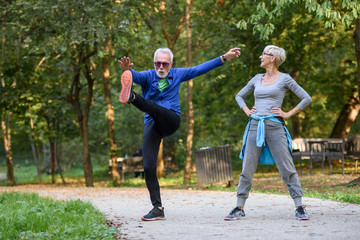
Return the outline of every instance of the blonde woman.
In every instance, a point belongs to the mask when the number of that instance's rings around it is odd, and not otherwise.
[[[286,55],[285,50],[279,47],[273,45],[265,46],[264,52],[259,57],[261,62],[260,66],[267,71],[264,73],[258,74],[250,80],[246,86],[236,95],[236,101],[240,107],[250,119],[243,138],[243,147],[240,156],[243,160],[243,164],[237,191],[237,205],[224,220],[234,220],[245,218],[244,206],[249,194],[252,185],[253,175],[257,168],[258,163],[268,162],[276,163],[278,169],[284,182],[288,187],[290,195],[294,202],[296,208],[295,213],[295,217],[300,220],[310,220],[302,203],[302,197],[303,193],[293,161],[291,153],[291,138],[285,126],[284,119],[289,118],[306,107],[312,100],[308,93],[301,87],[297,84],[291,76],[278,70],[279,66],[285,61]],[[288,89],[300,98],[300,102],[288,112],[284,112],[281,107],[283,102],[284,96]],[[255,104],[250,110],[245,103],[244,99],[250,92],[254,92]]]

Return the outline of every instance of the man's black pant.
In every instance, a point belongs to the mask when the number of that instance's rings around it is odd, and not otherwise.
[[[157,160],[159,149],[160,144],[163,137],[169,136],[176,132],[180,125],[180,116],[173,111],[160,106],[155,103],[140,96],[136,95],[135,99],[131,103],[140,110],[147,113],[151,116],[153,120],[149,122],[144,125],[142,149],[143,149],[143,165],[145,174],[145,178],[146,184],[150,194],[151,201],[153,206],[156,207],[162,206],[160,194],[160,189],[156,173],[157,165]]]

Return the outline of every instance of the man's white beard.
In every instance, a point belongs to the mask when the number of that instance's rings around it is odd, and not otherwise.
[[[167,77],[168,73],[167,71],[163,71],[162,75],[160,72],[160,70],[156,70],[156,73],[158,77],[162,79]]]

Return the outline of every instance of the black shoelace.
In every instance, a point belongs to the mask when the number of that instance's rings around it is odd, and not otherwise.
[[[305,212],[304,207],[300,206],[301,207],[298,207],[297,211],[301,214],[305,214]]]
[[[233,214],[238,211],[244,211],[242,210],[237,207],[233,209],[230,214]]]

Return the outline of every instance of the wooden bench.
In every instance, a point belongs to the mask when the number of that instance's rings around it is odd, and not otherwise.
[[[135,156],[135,157],[117,158],[118,167],[118,171],[121,177],[121,180],[124,180],[124,173],[127,172],[144,172],[143,165],[143,160],[142,156]],[[112,163],[111,158],[109,161],[109,169],[111,173]]]
[[[118,170],[122,180],[124,180],[124,173],[127,172],[144,172],[143,163],[143,157],[141,156],[133,156],[135,157],[117,158],[118,166]],[[171,168],[172,160],[169,156],[168,158],[164,158],[164,167],[165,169],[169,169]],[[109,161],[109,165],[111,169],[112,166],[112,163],[110,159]]]
[[[350,136],[352,137],[347,137],[345,140],[345,159],[351,159],[356,160],[355,163],[355,173],[357,173],[358,161],[360,158],[360,136]]]
[[[313,161],[322,161],[322,172],[324,173],[325,160],[328,160],[329,164],[329,174],[331,174],[331,168],[332,170],[331,161],[334,160],[341,160],[342,166],[342,173],[344,176],[344,166],[345,144],[345,139],[341,138],[301,138],[293,140],[293,158],[299,160],[300,160],[300,175],[302,175],[302,160],[309,160],[310,165],[309,174],[311,174]]]

